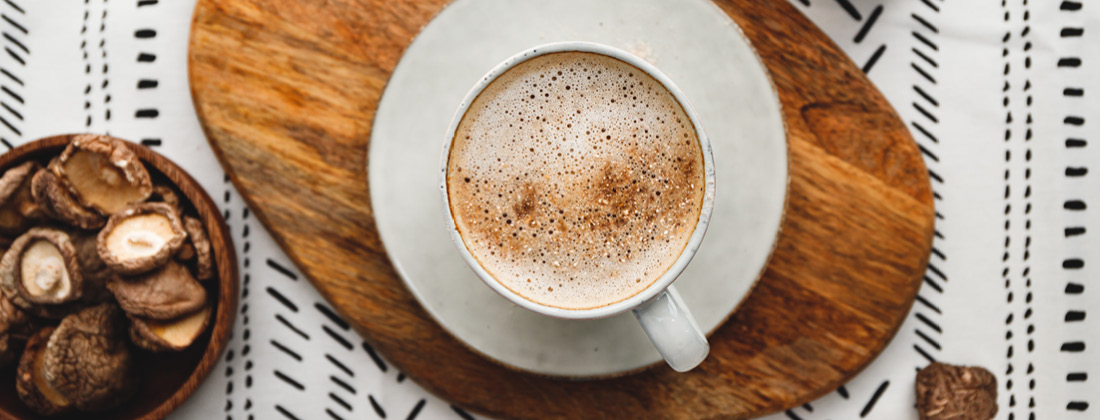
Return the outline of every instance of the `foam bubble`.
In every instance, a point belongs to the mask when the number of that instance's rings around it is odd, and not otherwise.
[[[448,162],[450,207],[468,250],[497,281],[516,293],[539,304],[568,309],[585,309],[609,305],[639,293],[661,276],[679,256],[693,232],[701,208],[704,189],[702,153],[690,121],[674,97],[656,80],[625,62],[598,54],[570,52],[544,55],[519,64],[492,82],[474,101],[458,126]]]

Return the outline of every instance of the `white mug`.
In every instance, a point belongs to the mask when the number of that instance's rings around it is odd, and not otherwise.
[[[464,260],[485,284],[518,306],[548,316],[566,319],[591,319],[607,317],[631,310],[658,351],[675,371],[685,372],[699,365],[709,353],[709,343],[672,283],[686,267],[696,253],[702,241],[713,210],[715,189],[715,171],[711,145],[701,126],[699,117],[686,100],[683,93],[670,79],[649,63],[624,51],[601,44],[582,42],[561,42],[537,46],[505,60],[480,79],[461,103],[449,127],[443,147],[440,168],[440,187],[446,228]],[[468,108],[481,92],[499,76],[518,64],[541,55],[561,52],[582,52],[599,54],[617,59],[643,71],[663,85],[674,97],[691,121],[704,157],[705,192],[700,213],[693,233],[680,255],[669,269],[654,283],[634,296],[606,306],[588,309],[573,310],[542,305],[529,300],[508,289],[491,276],[469,251],[457,228],[451,210],[447,183],[449,155],[455,133]]]

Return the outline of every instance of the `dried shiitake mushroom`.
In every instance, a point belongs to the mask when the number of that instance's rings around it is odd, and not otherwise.
[[[139,276],[114,279],[108,283],[108,287],[122,308],[130,315],[148,319],[171,320],[198,311],[206,302],[206,291],[192,276],[186,267],[174,261],[169,261],[161,269]]]
[[[97,234],[94,232],[74,231],[69,233],[70,238],[73,243],[84,278],[87,279],[92,277],[107,278],[111,277],[112,271],[100,257],[97,250]]]
[[[34,315],[52,318],[63,316],[67,311],[64,304],[78,301],[81,297],[83,289],[83,280],[75,249],[67,234],[58,230],[47,228],[32,228],[13,242],[12,246],[0,261],[0,289],[11,302]]]
[[[35,333],[37,323],[32,316],[11,303],[8,299],[0,296],[0,329],[10,332],[13,336],[25,340]]]
[[[74,231],[69,233],[74,246],[81,269],[84,284],[82,301],[95,303],[107,301],[111,298],[111,294],[105,285],[115,274],[99,256],[97,249],[97,237],[96,232]]]
[[[33,333],[37,323],[27,314],[12,304],[7,299],[0,296],[0,368],[5,367],[15,361],[22,346],[22,342],[28,339]]]
[[[175,260],[182,262],[188,262],[195,258],[195,249],[190,242],[185,242],[178,250],[175,255]]]
[[[213,279],[215,270],[212,255],[212,249],[211,244],[207,236],[202,222],[197,218],[186,216],[184,219],[184,228],[187,233],[196,256],[196,279],[203,281]]]
[[[19,363],[16,381],[16,390],[20,400],[35,412],[44,416],[50,416],[70,411],[73,407],[73,402],[48,383],[43,368],[45,351],[50,337],[55,330],[54,327],[45,327],[32,336],[28,342]]]
[[[0,232],[11,234],[16,234],[24,230],[32,219],[38,214],[37,207],[31,193],[30,182],[39,165],[35,162],[31,161],[22,164],[5,172],[0,178]]]
[[[153,191],[148,201],[153,202],[162,202],[170,206],[179,214],[183,214],[183,206],[178,194],[169,186],[161,184],[153,186]]]
[[[195,341],[207,327],[210,321],[211,307],[207,304],[201,310],[174,320],[167,321],[139,318],[141,317],[130,316],[131,322],[130,336],[133,343],[140,347],[154,352],[173,351],[181,351],[192,345]]]
[[[170,206],[164,203],[145,203],[132,206],[112,215],[104,229],[98,234],[97,250],[100,257],[111,269],[120,274],[131,275],[148,272],[163,265],[181,246],[186,237],[180,218]]]
[[[43,355],[42,369],[47,383],[72,402],[79,409],[85,411],[101,411],[115,408],[134,395],[138,378],[129,344],[126,340],[126,319],[116,306],[107,303],[84,309],[65,318],[51,335]]]
[[[100,135],[75,135],[63,152],[43,166],[40,161],[23,163],[0,175],[0,368],[5,368],[18,359],[16,388],[19,398],[33,411],[43,416],[112,410],[136,395],[140,366],[133,346],[153,352],[174,352],[192,348],[213,321],[215,302],[208,299],[208,292],[199,281],[216,278],[212,247],[203,223],[193,216],[194,208],[173,184],[153,185],[150,172],[128,142]]]
[[[101,135],[77,135],[54,163],[50,165],[53,173],[65,183],[83,205],[108,215],[118,212],[130,205],[144,201],[151,195],[153,188],[150,176],[145,167],[124,141]]]
[[[19,350],[21,342],[6,332],[0,332],[0,369],[6,368],[16,360]]]
[[[34,201],[38,204],[45,215],[51,218],[82,229],[98,229],[106,223],[106,218],[95,211],[82,206],[73,195],[62,183],[61,179],[48,169],[41,169],[34,176],[31,183],[31,190]]]
[[[998,411],[997,400],[997,381],[995,376],[984,368],[976,366],[958,366],[935,362],[923,368],[917,373],[915,386],[918,415],[921,420],[986,420],[993,419]]]

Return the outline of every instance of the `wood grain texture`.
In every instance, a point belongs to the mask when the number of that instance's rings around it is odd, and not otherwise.
[[[289,0],[199,0],[194,17],[189,64],[195,105],[210,141],[239,190],[273,236],[315,286],[367,340],[409,376],[434,393],[474,411],[505,418],[745,418],[788,408],[832,391],[868,364],[894,335],[910,308],[927,262],[933,230],[933,204],[927,173],[915,144],[892,109],[859,69],[802,15],[785,1],[723,0],[717,2],[743,29],[765,61],[779,92],[789,136],[791,175],[787,214],[774,255],[760,282],[730,320],[713,334],[711,355],[697,370],[680,375],[663,365],[626,377],[588,381],[568,381],[515,372],[473,353],[433,322],[396,275],[378,239],[365,180],[370,129],[382,89],[405,47],[446,1],[332,0],[311,5]]]
[[[212,299],[214,318],[210,326],[189,349],[176,353],[152,353],[141,351],[134,352],[143,381],[137,395],[118,409],[98,414],[78,413],[53,418],[68,419],[107,418],[121,420],[155,420],[164,418],[182,404],[200,385],[216,364],[228,342],[237,312],[239,293],[238,265],[235,251],[228,228],[216,204],[195,180],[181,168],[163,156],[143,146],[131,143],[130,147],[140,160],[145,163],[155,182],[169,182],[177,187],[190,214],[195,214],[205,227],[210,241],[217,274],[214,279],[204,282]],[[0,156],[0,173],[29,160],[35,160],[44,164],[61,153],[71,140],[70,134],[45,138],[24,144]],[[0,401],[0,418],[17,420],[38,418],[23,405],[15,393],[15,368],[0,369]]]

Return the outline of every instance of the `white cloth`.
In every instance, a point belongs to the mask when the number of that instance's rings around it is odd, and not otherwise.
[[[1002,3],[935,0],[794,0],[794,4],[825,30],[867,73],[896,108],[924,151],[936,195],[937,229],[930,269],[914,310],[884,353],[842,389],[769,419],[915,419],[913,383],[915,370],[931,360],[987,366],[998,378],[999,419],[1085,419],[1098,417],[1100,359],[1093,354],[1100,343],[1095,311],[1100,305],[1096,208],[1100,197],[1100,179],[1088,167],[1099,160],[1100,79],[1093,77],[1100,43],[1095,41],[1100,8],[1088,2],[1006,0]],[[217,163],[195,117],[187,83],[186,56],[192,1],[108,0],[6,0],[0,4],[3,53],[0,60],[0,137],[8,146],[59,133],[102,132],[149,144],[191,172],[219,202],[231,227],[241,263],[242,297],[238,323],[226,354],[206,382],[172,418],[297,419],[330,418],[468,418],[473,417],[422,390],[369,350],[295,269],[247,209]]]

